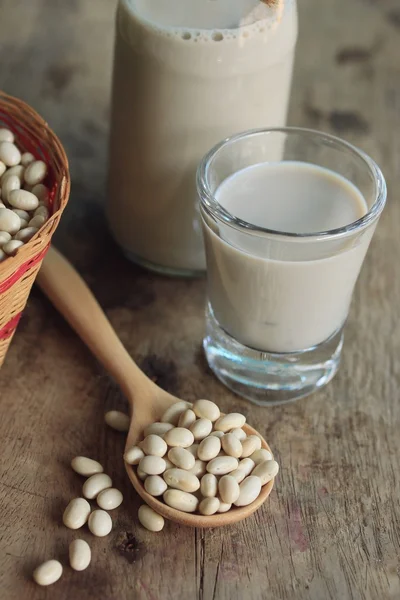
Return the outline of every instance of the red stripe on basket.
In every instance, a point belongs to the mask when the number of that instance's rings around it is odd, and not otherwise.
[[[40,253],[30,260],[22,265],[7,279],[0,283],[0,295],[6,291],[24,275],[28,271],[39,263],[43,259],[49,248],[50,242]]]
[[[12,335],[15,330],[22,315],[22,312],[21,312],[15,316],[1,329],[0,330],[0,340],[4,340],[8,338]]]

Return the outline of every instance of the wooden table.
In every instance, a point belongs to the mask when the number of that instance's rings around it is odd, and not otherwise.
[[[397,0],[300,0],[301,27],[290,117],[291,123],[320,128],[345,137],[370,153],[382,167],[389,184],[389,200],[358,283],[348,325],[342,368],[333,382],[318,394],[288,406],[263,409],[251,405],[228,392],[207,369],[201,349],[205,282],[164,279],[147,273],[124,260],[108,236],[100,206],[104,196],[114,6],[114,0],[0,0],[0,87],[32,104],[47,119],[63,140],[70,158],[73,184],[71,202],[57,236],[59,244],[88,281],[131,354],[160,385],[187,400],[205,396],[216,400],[226,409],[243,411],[274,448],[282,468],[269,502],[248,521],[222,530],[195,531],[167,524],[162,534],[150,534],[137,523],[138,500],[127,480],[122,461],[124,436],[107,429],[102,422],[105,409],[126,407],[118,390],[43,296],[35,288],[1,373],[0,468],[0,596],[2,600],[72,599],[161,600],[317,600],[400,599],[399,563],[400,289],[400,204],[395,185],[400,186],[400,8]],[[113,513],[114,529],[106,539],[94,539],[86,530],[81,534],[92,545],[93,561],[87,572],[77,573],[66,567],[61,581],[43,590],[30,581],[32,569],[43,560],[56,556],[66,565],[67,547],[75,535],[61,524],[62,511],[71,497],[79,495],[82,481],[69,467],[69,460],[78,453],[98,458],[126,497],[122,506]]]

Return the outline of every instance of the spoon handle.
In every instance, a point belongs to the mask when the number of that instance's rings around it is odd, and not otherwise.
[[[139,389],[152,383],[136,364],[127,352],[91,291],[72,265],[54,248],[50,248],[44,260],[36,280],[40,288],[92,352],[99,361],[118,383],[125,394],[129,399]]]

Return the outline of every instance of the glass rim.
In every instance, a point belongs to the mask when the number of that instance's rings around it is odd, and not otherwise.
[[[385,179],[381,170],[375,161],[364,152],[352,144],[336,136],[320,131],[307,128],[289,127],[252,129],[229,136],[214,146],[203,158],[199,164],[197,171],[196,179],[201,208],[209,215],[236,229],[254,234],[265,234],[275,237],[303,240],[318,240],[344,237],[366,228],[378,219],[386,203],[387,191]],[[375,185],[375,199],[367,213],[355,221],[344,226],[324,231],[304,233],[287,232],[258,226],[248,222],[235,216],[228,211],[217,201],[208,184],[208,177],[212,161],[223,148],[241,139],[272,133],[295,134],[310,137],[316,137],[329,143],[339,147],[362,160],[374,179]]]

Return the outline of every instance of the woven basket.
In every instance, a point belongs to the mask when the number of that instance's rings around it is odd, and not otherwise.
[[[48,175],[44,182],[50,190],[50,218],[31,240],[18,249],[16,255],[5,259],[0,265],[0,367],[3,362],[8,348],[28,298],[32,286],[43,259],[50,245],[51,238],[56,229],[69,197],[70,181],[67,157],[59,140],[43,119],[27,104],[0,91],[0,127],[6,127],[13,131],[16,144],[21,151],[30,152],[37,158],[45,161],[48,166]]]

